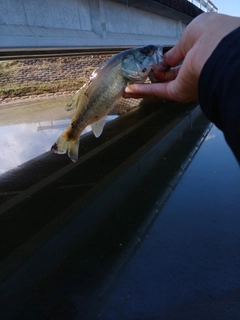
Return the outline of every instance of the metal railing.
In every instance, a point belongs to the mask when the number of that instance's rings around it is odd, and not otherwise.
[[[187,0],[197,6],[201,9],[206,12],[218,12],[218,8],[209,0]]]

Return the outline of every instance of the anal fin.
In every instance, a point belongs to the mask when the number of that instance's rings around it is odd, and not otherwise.
[[[106,120],[106,117],[104,117],[102,118],[96,122],[92,124],[91,123],[92,130],[96,138],[98,138],[101,134],[103,130]]]

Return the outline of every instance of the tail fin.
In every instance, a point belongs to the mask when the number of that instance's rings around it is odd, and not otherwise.
[[[59,154],[63,154],[67,153],[70,158],[73,162],[76,162],[78,159],[79,141],[80,140],[68,140],[65,134],[63,132],[62,135],[58,138],[54,144],[51,149],[52,152]]]

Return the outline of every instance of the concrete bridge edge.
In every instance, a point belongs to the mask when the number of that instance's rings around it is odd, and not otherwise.
[[[187,24],[194,18],[179,10],[168,7],[164,5],[164,1],[135,1],[131,0],[125,1],[95,0],[76,0],[60,1],[56,0],[48,1],[34,1],[26,0],[22,1],[14,0],[2,0],[2,4],[0,14],[0,40],[2,48],[51,47],[73,47],[96,46],[132,46],[152,44],[173,45],[177,42]],[[194,6],[186,0],[182,0],[180,2],[188,2],[188,5]]]

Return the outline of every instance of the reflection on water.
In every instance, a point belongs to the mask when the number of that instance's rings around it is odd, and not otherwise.
[[[27,161],[48,151],[61,133],[68,125],[72,117],[72,113],[64,112],[64,106],[66,101],[59,99],[61,104],[55,102],[54,104],[46,101],[37,103],[26,103],[24,105],[16,105],[5,108],[1,108],[0,113],[0,164],[0,174],[1,174],[22,164]],[[89,125],[82,134],[92,130]],[[108,120],[110,120],[115,117],[108,117]],[[42,121],[37,121],[38,118]]]
[[[55,140],[60,134],[64,127],[66,127],[69,121],[69,120],[56,121],[56,124],[61,125],[62,129],[58,128],[49,128],[45,130],[38,130],[45,125],[41,123],[25,123],[17,125],[12,125],[5,127],[0,127],[0,148],[2,151],[0,155],[0,161],[1,165],[0,170],[0,174],[1,174],[47,151],[48,151]]]

